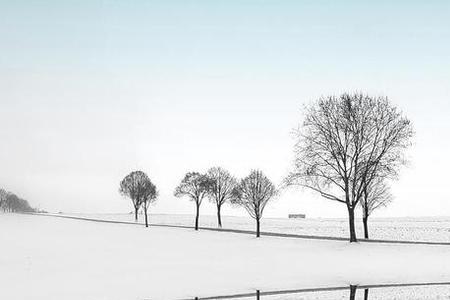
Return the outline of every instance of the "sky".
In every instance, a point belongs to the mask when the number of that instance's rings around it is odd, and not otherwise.
[[[291,131],[302,122],[302,106],[322,96],[351,92],[361,92],[376,96],[386,96],[410,118],[417,132],[408,155],[410,163],[401,173],[398,181],[392,183],[395,200],[390,206],[374,214],[379,217],[424,216],[450,216],[450,193],[448,186],[450,163],[450,6],[449,1],[252,1],[248,0],[208,1],[4,1],[0,0],[0,186],[28,199],[33,206],[50,211],[77,212],[128,212],[132,210],[131,202],[118,194],[119,181],[132,170],[144,170],[161,191],[158,202],[149,210],[154,213],[194,213],[194,205],[187,199],[173,197],[173,190],[187,171],[205,172],[211,166],[222,166],[240,179],[256,167],[262,170],[278,185],[292,166],[294,141]],[[286,217],[288,213],[305,213],[311,217],[345,217],[346,208],[302,189],[290,189],[281,193],[267,208],[265,215],[271,217]],[[246,215],[242,209],[226,207],[223,214]],[[215,214],[214,207],[206,201],[202,206],[202,214]]]

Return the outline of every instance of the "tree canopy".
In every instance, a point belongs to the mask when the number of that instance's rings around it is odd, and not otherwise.
[[[148,204],[155,201],[157,197],[158,193],[155,185],[151,181],[147,175],[147,174],[142,171],[134,171],[129,174],[121,181],[119,191],[121,194],[131,199],[135,210],[135,218],[137,222],[137,217],[138,211],[143,203],[146,211]]]
[[[343,94],[339,97],[333,96],[323,97],[305,107],[305,118],[303,123],[295,132],[296,141],[294,170],[288,177],[286,181],[288,185],[296,184],[317,191],[323,197],[346,205],[349,213],[350,231],[350,241],[356,241],[356,235],[354,227],[354,209],[362,198],[366,186],[371,184],[376,178],[397,178],[400,167],[406,163],[404,150],[411,144],[411,139],[414,134],[411,123],[386,97],[372,97],[357,93],[355,94]]]

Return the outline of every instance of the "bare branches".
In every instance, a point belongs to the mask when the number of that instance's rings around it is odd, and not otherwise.
[[[148,206],[156,200],[158,193],[156,187],[145,173],[141,171],[134,171],[128,175],[121,181],[119,191],[122,195],[127,197],[131,199],[135,210],[135,219],[137,222],[138,216],[138,211],[141,206],[143,206],[145,214],[146,226],[148,226],[147,218],[147,214]]]
[[[208,170],[207,175],[210,180],[212,184],[209,192],[210,200],[215,203],[217,208],[218,224],[219,227],[222,227],[221,215],[220,211],[223,204],[231,200],[233,194],[233,190],[237,183],[235,178],[226,170],[220,167],[213,167]]]
[[[371,182],[367,187],[366,187],[363,198],[360,203],[363,211],[363,217],[367,218],[378,208],[387,206],[393,199],[393,195],[392,195],[389,187],[384,180],[379,178]]]
[[[206,175],[195,172],[188,172],[185,176],[181,182],[176,188],[174,194],[177,197],[187,196],[198,205],[200,205],[204,197],[211,191],[213,183]]]
[[[388,185],[387,185],[384,177],[378,177],[372,181],[364,186],[364,191],[363,196],[360,202],[362,208],[363,216],[364,236],[367,240],[369,237],[369,231],[368,220],[373,211],[381,207],[387,206],[391,202],[393,198]]]
[[[218,206],[220,206],[227,202],[231,200],[233,190],[237,183],[236,179],[226,170],[220,167],[213,167],[208,170],[207,174],[208,178],[212,181],[212,184],[210,192],[210,199]]]
[[[391,106],[387,98],[380,97],[374,98],[360,94],[344,94],[339,97],[332,96],[320,99],[311,105],[305,108],[306,114],[305,120],[301,129],[295,132],[297,140],[295,148],[295,170],[287,181],[291,184],[298,184],[320,192],[324,197],[333,200],[340,199],[339,196],[330,197],[330,192],[325,192],[334,188],[344,192],[349,191],[348,205],[353,206],[357,204],[362,195],[364,185],[363,181],[371,182],[380,172],[383,176],[396,177],[400,166],[404,163],[403,150],[409,146],[413,132],[410,122],[398,112],[396,108]]]
[[[213,181],[207,176],[203,174],[196,172],[188,172],[185,176],[181,182],[176,188],[174,194],[177,197],[189,196],[190,200],[194,201],[196,205],[196,209],[195,230],[198,230],[199,212],[200,206],[204,197],[209,194],[212,189],[213,185]]]
[[[332,96],[321,98],[305,108],[305,118],[301,128],[294,133],[296,138],[294,170],[285,181],[289,185],[299,185],[318,192],[324,198],[346,204],[349,212],[349,218],[353,220],[353,211],[357,204],[361,201],[366,185],[371,185],[376,178],[396,178],[401,166],[405,164],[404,150],[410,145],[413,134],[411,122],[405,117],[384,97],[371,97],[361,94],[344,94],[338,97]],[[355,228],[350,228],[352,239],[357,240],[353,236]]]
[[[259,170],[253,170],[246,178],[242,179],[239,185],[234,189],[232,203],[239,205],[245,208],[251,217],[257,221],[257,237],[259,237],[259,226],[261,217],[266,206],[270,199],[272,199],[277,193],[275,185]]]

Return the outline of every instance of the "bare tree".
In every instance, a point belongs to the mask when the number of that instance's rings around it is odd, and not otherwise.
[[[405,116],[384,97],[371,97],[361,94],[344,94],[338,97],[333,96],[321,98],[317,101],[305,107],[305,119],[301,127],[295,131],[297,142],[295,148],[296,156],[294,170],[285,181],[289,185],[300,185],[315,191],[326,199],[344,204],[348,210],[350,242],[357,242],[354,221],[354,209],[362,198],[365,186],[371,183],[377,177],[396,177],[401,166],[405,164],[404,151],[411,143],[413,132],[411,123]]]
[[[213,167],[208,170],[207,175],[211,181],[212,185],[209,195],[211,200],[216,206],[217,210],[218,226],[222,228],[221,213],[221,209],[222,205],[228,201],[230,201],[233,195],[233,190],[237,183],[235,178],[226,170],[220,167]]]
[[[147,210],[148,206],[151,202],[155,201],[157,194],[156,188],[145,173],[141,171],[134,171],[129,174],[121,181],[119,191],[122,195],[131,198],[135,213],[135,221],[138,222],[138,213],[139,209],[144,202],[145,204],[145,212],[146,224],[148,227],[147,218]]]
[[[188,196],[191,200],[195,202],[196,206],[195,230],[198,230],[199,215],[200,207],[203,199],[211,190],[213,184],[211,180],[206,175],[195,172],[188,172],[185,176],[181,182],[176,188],[174,194],[177,197]]]
[[[393,197],[390,191],[389,187],[382,178],[378,178],[363,188],[364,189],[363,196],[360,202],[362,208],[363,218],[364,232],[364,236],[367,240],[369,238],[368,221],[369,217],[372,213],[372,212],[381,207],[385,207],[392,201]]]
[[[239,185],[237,185],[233,192],[233,197],[231,202],[244,207],[252,218],[256,219],[256,237],[260,237],[260,220],[263,214],[263,212],[268,202],[277,194],[277,190],[274,184],[259,170],[253,170],[246,178],[242,179]]]
[[[148,227],[148,207],[157,200],[158,192],[155,185],[151,182],[151,180],[147,177],[148,180],[143,181],[143,197],[141,202],[141,206],[144,212],[145,220],[145,226]]]

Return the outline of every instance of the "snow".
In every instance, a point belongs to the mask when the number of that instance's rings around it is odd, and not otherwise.
[[[197,232],[190,229],[135,226],[123,224],[99,223],[43,216],[21,215],[0,215],[0,243],[1,247],[0,268],[1,295],[6,299],[176,299],[250,292],[256,291],[341,286],[352,284],[369,284],[450,281],[450,247],[442,246],[367,244],[350,244],[345,242],[308,240],[270,237],[257,239],[253,236],[233,233],[201,231]]]
[[[413,241],[450,242],[450,217],[435,217],[433,218],[386,218],[380,219],[374,218],[370,220],[369,226],[371,238],[376,239]],[[281,233],[288,233],[306,235],[330,236],[337,237],[348,237],[348,221],[345,219],[299,219],[277,218],[262,218],[262,231]],[[193,226],[194,216],[188,215],[177,215],[151,214],[149,218],[150,222],[158,224],[163,224]],[[243,217],[223,216],[223,228],[250,230],[255,230],[255,225],[254,220],[249,217]],[[110,220],[128,221],[133,222],[135,217],[131,214],[79,214],[79,216]],[[217,228],[217,220],[215,216],[205,215],[200,215],[200,226]],[[362,222],[357,221],[356,225],[358,237],[363,238],[363,233]],[[140,222],[144,218],[140,216]]]

